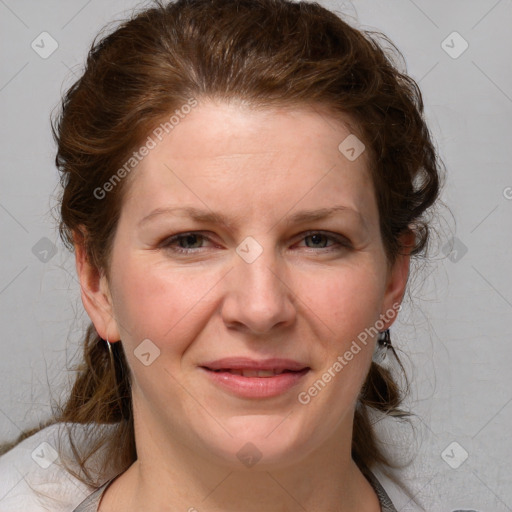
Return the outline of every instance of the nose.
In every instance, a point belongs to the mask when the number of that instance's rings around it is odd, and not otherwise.
[[[277,327],[289,326],[294,322],[296,314],[295,297],[289,283],[285,282],[288,274],[284,270],[281,262],[277,262],[273,251],[266,250],[253,262],[249,263],[237,256],[233,268],[226,278],[226,293],[222,308],[222,316],[225,323],[228,327],[245,330],[253,334],[262,335],[267,334]]]

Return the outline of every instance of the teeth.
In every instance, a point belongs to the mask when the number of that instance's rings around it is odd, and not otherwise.
[[[240,375],[246,377],[271,377],[282,374],[286,370],[228,370],[228,372],[233,374]]]

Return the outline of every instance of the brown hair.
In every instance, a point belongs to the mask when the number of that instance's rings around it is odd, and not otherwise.
[[[161,121],[193,98],[226,101],[237,98],[258,107],[311,105],[326,108],[332,116],[349,114],[369,152],[383,242],[390,264],[404,248],[399,237],[413,228],[415,239],[411,254],[419,257],[426,252],[430,232],[424,214],[438,198],[442,168],[423,117],[423,100],[416,82],[398,69],[394,59],[402,55],[383,34],[355,29],[320,4],[285,0],[180,0],[169,3],[157,2],[121,24],[115,31],[93,42],[83,75],[69,88],[52,131],[59,147],[55,162],[61,174],[62,193],[59,232],[66,246],[73,252],[74,242],[82,244],[90,261],[108,277],[110,253],[118,219],[130,178],[121,179],[104,200],[98,198],[97,189],[110,180]],[[113,344],[114,371],[106,345],[90,323],[84,342],[84,359],[66,405],[51,422],[114,424],[111,434],[100,437],[94,447],[76,454],[87,481],[94,481],[85,470],[87,459],[102,446],[114,468],[122,472],[136,459],[129,373],[121,342]],[[393,466],[380,445],[370,419],[371,409],[393,416],[407,416],[400,408],[407,386],[404,368],[393,350],[405,380],[405,389],[388,368],[372,363],[355,412],[352,451],[353,458],[361,468],[377,463]]]

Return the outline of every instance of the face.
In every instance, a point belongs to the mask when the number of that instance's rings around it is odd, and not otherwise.
[[[349,438],[355,404],[370,365],[375,343],[375,329],[363,344],[361,333],[377,324],[383,330],[382,316],[400,300],[407,280],[408,258],[401,257],[389,268],[379,230],[379,216],[365,151],[355,160],[347,158],[337,147],[352,132],[348,125],[309,108],[252,110],[240,105],[201,103],[137,165],[124,202],[113,245],[110,282],[102,278],[94,296],[83,301],[101,337],[122,342],[131,371],[136,424],[148,435],[164,438],[212,460],[239,465],[239,450],[250,441],[264,456],[260,466],[292,463],[311,453],[334,446],[341,437]]]

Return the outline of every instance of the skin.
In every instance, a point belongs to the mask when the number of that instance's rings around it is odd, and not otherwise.
[[[101,338],[122,342],[134,380],[132,390],[138,460],[109,486],[102,500],[101,511],[170,510],[221,512],[363,511],[377,512],[380,508],[374,491],[351,458],[351,439],[355,404],[371,362],[376,339],[372,339],[306,406],[298,402],[297,393],[308,389],[348,349],[357,336],[402,299],[408,277],[409,255],[400,255],[392,267],[388,264],[379,230],[379,216],[365,152],[354,161],[349,161],[337,147],[352,132],[349,117],[344,124],[310,107],[252,109],[240,104],[201,102],[133,171],[114,240],[110,279],[89,264],[82,247],[76,244],[76,263],[82,289],[82,301]],[[293,358],[312,368],[301,385],[274,398],[250,399],[233,396],[212,383],[198,366],[206,361],[236,355],[261,359],[269,357]],[[192,221],[188,216],[158,215],[139,226],[140,221],[157,207],[163,207],[188,205],[226,215],[230,224]],[[328,219],[299,224],[286,221],[298,211],[328,207],[341,204],[349,208]],[[235,250],[250,235],[264,250],[256,260],[248,264]],[[144,339],[150,339],[161,354],[147,367],[133,353]],[[250,441],[263,456],[250,468],[241,463],[236,453]],[[188,254],[177,254],[178,242],[166,247],[162,244],[173,235],[192,231],[201,236],[180,242]],[[327,236],[338,234],[348,239],[348,247]],[[328,235],[315,238],[304,233],[313,230]]]

